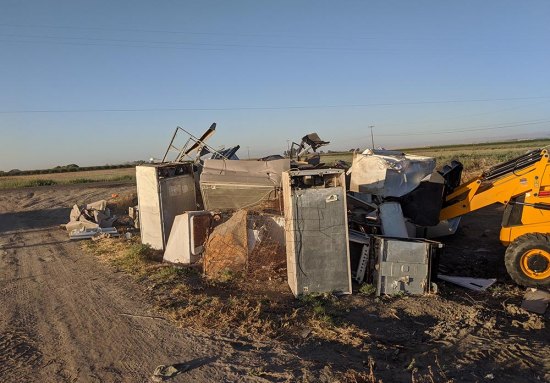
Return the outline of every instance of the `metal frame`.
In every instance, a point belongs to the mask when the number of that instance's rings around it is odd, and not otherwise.
[[[205,143],[205,141],[215,133],[216,123],[213,123],[207,131],[199,138],[196,137],[181,127],[177,125],[171,140],[163,157],[162,163],[165,163],[169,152],[173,149],[179,152],[176,158],[173,162],[183,162],[186,157],[195,162],[201,155],[193,157],[189,154],[196,150],[199,154],[203,148],[207,148],[211,153],[215,153],[222,159],[229,159],[217,150]],[[189,137],[184,145],[181,149],[173,145],[179,131],[186,133]]]

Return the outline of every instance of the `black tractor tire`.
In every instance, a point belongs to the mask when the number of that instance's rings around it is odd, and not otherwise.
[[[526,253],[536,250],[539,250],[545,254],[550,253],[550,235],[546,235],[538,233],[534,233],[530,234],[525,234],[515,239],[508,247],[505,253],[505,265],[508,272],[512,279],[519,285],[527,287],[550,287],[550,276],[540,279],[534,278],[530,276],[523,270],[522,264],[522,259]],[[548,268],[550,265],[546,264]]]

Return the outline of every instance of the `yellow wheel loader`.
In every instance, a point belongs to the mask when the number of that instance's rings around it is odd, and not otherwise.
[[[451,190],[446,196],[440,216],[441,220],[457,217],[496,203],[505,204],[505,208],[499,240],[507,247],[505,254],[505,265],[510,276],[518,284],[531,287],[550,287],[550,169],[549,152],[547,147],[529,152],[524,155],[494,166],[477,177]]]

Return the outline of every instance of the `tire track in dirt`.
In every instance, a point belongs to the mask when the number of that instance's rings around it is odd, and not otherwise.
[[[73,371],[78,374],[76,378],[95,375],[95,366],[91,361],[95,358],[100,357],[102,352],[101,339],[113,339],[117,341],[110,343],[110,353],[116,354],[120,361],[129,355],[127,349],[140,349],[134,335],[121,325],[122,319],[118,318],[116,310],[120,303],[114,296],[108,296],[104,290],[92,280],[79,280],[75,261],[64,245],[53,245],[54,259],[67,258],[70,262],[58,262],[59,266],[56,271],[59,279],[63,279],[65,282],[62,287],[51,281],[46,281],[46,286],[54,292],[53,296],[64,297],[70,294],[72,299],[68,300],[64,299],[52,302],[53,314],[59,319],[49,328],[49,333],[57,334],[58,338],[71,349],[78,350],[77,354],[64,355],[63,363],[57,363],[63,371]],[[111,363],[103,369],[109,373],[108,378],[112,380],[120,379],[121,375],[118,363]],[[81,333],[87,334],[94,333],[100,336],[82,340]],[[123,370],[131,371],[132,366],[135,371],[137,366],[123,365]],[[140,377],[129,375],[128,379],[132,380]],[[113,318],[109,321],[104,321],[105,317]],[[85,353],[81,352],[82,346],[86,349]],[[49,239],[53,238],[52,234],[48,233]],[[48,316],[52,316],[52,313],[43,313]],[[85,295],[81,293],[81,289],[86,291]],[[107,301],[111,305],[106,305]],[[84,365],[83,369],[79,365]]]
[[[463,328],[452,328],[443,320],[426,332],[432,336],[430,343],[436,346],[423,352],[422,355],[431,358],[438,357],[442,364],[452,364],[457,370],[472,371],[476,370],[471,366],[482,366],[486,370],[501,370],[500,373],[504,376],[509,373],[511,381],[518,382],[533,382],[533,376],[544,376],[549,366],[543,355],[539,354],[538,350],[544,350],[547,346],[544,342],[527,338],[528,331],[516,335],[493,329],[494,322],[490,323],[479,318],[471,319],[470,326]],[[461,376],[459,381],[478,381],[480,377],[468,371],[469,377]],[[517,371],[531,372],[518,378]],[[487,325],[491,330],[486,329]]]
[[[20,367],[25,366],[31,369],[41,365],[42,363],[42,354],[36,349],[34,341],[28,337],[26,333],[15,328],[6,328],[0,335],[0,378],[10,380],[14,382],[22,378],[19,373],[13,375],[13,365]]]
[[[0,326],[0,370],[0,376],[7,382],[18,382],[35,381],[30,377],[32,370],[41,365],[43,360],[43,355],[39,349],[35,330],[36,318],[31,311],[26,309],[25,302],[32,301],[36,296],[36,290],[32,286],[35,279],[32,269],[25,269],[22,264],[25,260],[21,259],[19,250],[26,245],[23,236],[18,232],[0,236],[2,244],[3,260],[2,275],[2,293],[4,297],[9,297],[14,306],[1,305],[0,310],[3,325]]]

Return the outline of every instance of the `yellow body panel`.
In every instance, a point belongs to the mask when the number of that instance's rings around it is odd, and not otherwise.
[[[550,221],[544,223],[524,225],[513,226],[507,227],[502,227],[500,233],[500,240],[504,246],[508,246],[512,242],[521,235],[535,233],[546,234],[550,234]]]
[[[521,222],[514,226],[501,228],[500,240],[506,246],[520,235],[531,233],[550,233],[550,210],[546,210],[529,206],[529,204],[541,203],[550,205],[550,166],[548,150],[541,150],[542,157],[539,161],[523,169],[513,172],[495,180],[484,182],[482,177],[478,177],[460,186],[451,194],[446,197],[447,206],[442,209],[440,216],[441,220],[457,217],[496,203],[507,205],[513,198],[524,196],[524,204],[521,215]]]

